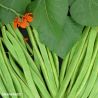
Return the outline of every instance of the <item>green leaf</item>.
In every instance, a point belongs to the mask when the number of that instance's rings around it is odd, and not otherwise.
[[[71,6],[74,2],[75,1],[77,0],[68,0],[69,5]]]
[[[42,20],[46,26],[48,25],[49,27],[48,28],[52,30],[52,32],[55,32],[56,33],[62,29],[60,28],[63,28],[67,14],[68,10],[68,1],[66,0],[57,0],[59,1],[55,0],[36,0],[30,4],[28,8],[29,11],[32,12],[33,12],[35,19],[33,20],[36,20],[32,23],[36,25],[36,23],[39,24],[39,23],[41,24],[43,23],[39,20]]]
[[[63,32],[61,32],[60,36],[57,43],[56,44],[56,48],[55,46],[56,52],[57,52],[59,56],[63,57],[66,56],[66,55],[76,42],[77,41],[78,41],[81,36],[83,28],[83,27],[72,20],[71,17],[67,17]]]
[[[34,12],[35,9],[39,3],[39,0],[34,0],[30,3],[29,3],[26,9],[26,10],[30,12]]]
[[[30,2],[32,0],[16,0],[18,1],[14,0],[0,0],[0,20],[3,21],[1,22],[5,24],[6,23],[12,22],[13,20],[16,16],[17,14],[17,16],[23,14],[24,13],[27,6]]]
[[[41,27],[37,29],[39,32],[40,37],[42,42],[47,45],[50,49],[56,52],[60,57],[64,57],[72,47],[79,38],[81,35],[83,27],[80,25],[79,25],[73,21],[70,17],[67,17],[66,22],[64,26],[64,28],[62,32],[58,32],[58,34],[55,33],[54,35],[52,31],[51,33],[49,29],[46,29],[48,31],[41,31],[45,29],[45,27],[46,26],[39,26]]]
[[[73,45],[80,36],[81,34],[82,26],[81,26],[77,24],[71,19],[67,17],[68,5],[68,1],[66,0],[40,0],[39,2],[36,1],[31,4],[28,9],[30,12],[31,10],[34,16],[34,20],[32,24],[33,27],[35,27],[39,33],[39,34],[41,41],[53,51],[55,51],[60,57],[64,57],[68,51]],[[36,6],[34,8],[33,4],[34,6],[36,2],[37,2]]]
[[[98,25],[98,0],[75,0],[71,7],[70,12],[73,19],[80,24],[88,26],[94,26]]]

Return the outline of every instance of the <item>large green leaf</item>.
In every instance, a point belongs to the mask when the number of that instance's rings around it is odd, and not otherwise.
[[[3,23],[8,23],[12,21],[15,17],[16,15],[23,14],[25,11],[27,5],[29,4],[31,0],[0,0],[0,19],[2,22]]]
[[[81,36],[83,28],[84,27],[78,24],[74,21],[70,18],[72,17],[67,17],[66,22],[64,26],[64,30],[63,31],[60,35],[61,35],[60,38],[59,38],[57,43],[56,44],[56,45],[55,49],[59,56],[63,57],[67,55],[66,54],[70,51],[68,50],[72,50],[71,49],[76,42],[77,41],[78,41]]]
[[[66,0],[36,0],[30,5],[29,6],[29,11],[32,11],[34,15],[34,20],[32,24],[32,26],[36,28],[38,30],[41,41],[53,51],[55,51],[59,56],[64,57],[68,51],[73,45],[77,39],[80,35],[82,28],[81,26],[77,24],[71,19],[67,17],[68,7],[68,1]],[[35,3],[37,2],[37,4]],[[35,5],[36,4],[36,7]]]
[[[71,7],[70,12],[73,19],[77,22],[83,25],[90,26],[94,26],[98,25],[98,0],[75,0]]]

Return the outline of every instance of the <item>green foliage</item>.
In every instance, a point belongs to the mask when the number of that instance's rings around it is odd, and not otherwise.
[[[24,13],[29,12],[30,12],[33,14],[34,18],[33,23],[32,21],[31,26],[35,28],[39,33],[39,35],[41,42],[45,44],[47,46],[53,51],[57,53],[60,57],[64,58],[68,52],[76,42],[81,36],[84,26],[94,26],[98,25],[98,5],[98,1],[96,0],[17,0],[17,3],[16,0],[0,0],[0,22],[1,20],[2,24],[6,24],[12,22],[16,16],[17,16],[21,17]]]
[[[56,52],[60,57],[64,57],[66,54],[77,40],[78,40],[82,32],[83,27],[75,22],[75,21],[72,20],[70,16],[67,16],[68,10],[68,1],[66,0],[57,0],[59,1],[55,0],[36,0],[30,4],[28,8],[29,11],[32,12],[34,16],[34,20],[31,25],[39,32],[39,35],[42,42],[46,45],[52,50]]]
[[[24,13],[27,6],[29,4],[31,0],[16,0],[18,1],[14,0],[0,0],[0,20],[1,20],[3,24],[12,22],[15,17],[18,16],[22,15]]]
[[[72,18],[77,22],[82,25],[90,26],[94,26],[98,25],[98,0],[74,0],[74,1],[71,6],[70,11]]]

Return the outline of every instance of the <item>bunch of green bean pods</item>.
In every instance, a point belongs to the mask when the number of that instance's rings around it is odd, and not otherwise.
[[[32,27],[27,27],[27,29],[26,29],[28,33],[30,44],[27,43],[29,42],[24,41],[23,35],[22,34],[18,28],[15,29],[12,24],[8,24],[8,25],[2,27],[1,32],[2,30],[2,37],[0,37],[0,95],[4,98],[98,98],[98,28],[96,27],[90,28],[92,27],[86,27],[83,31],[82,37],[80,39],[73,47],[69,52],[65,58],[60,63],[58,55],[57,54],[51,51],[40,41],[39,36],[37,30]]]

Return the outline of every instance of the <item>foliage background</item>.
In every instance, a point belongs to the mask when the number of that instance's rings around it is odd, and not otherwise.
[[[96,0],[17,0],[17,3],[16,0],[0,0],[0,15],[1,25],[13,22],[14,18],[18,16],[19,17],[24,14],[24,13],[29,12],[33,13],[34,19],[34,20],[31,24],[39,33],[39,34],[41,41],[53,51],[57,53],[60,57],[64,58],[65,56],[72,47],[81,36],[83,29],[86,26],[94,26],[98,25],[98,17],[97,19],[98,13],[98,1]],[[10,2],[12,3],[9,3]]]

